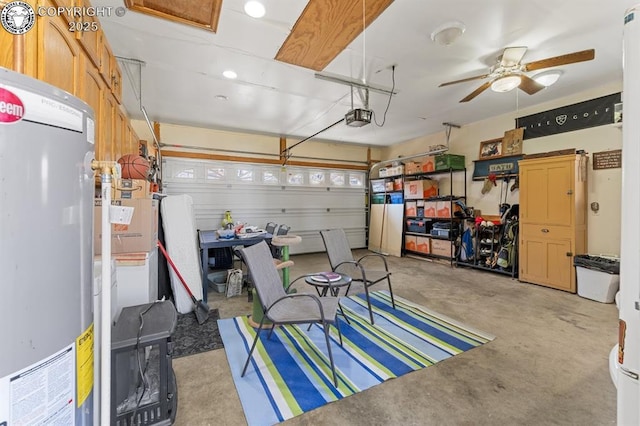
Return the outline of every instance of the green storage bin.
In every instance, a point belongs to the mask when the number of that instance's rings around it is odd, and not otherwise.
[[[372,205],[373,204],[385,204],[385,194],[373,194],[371,198]]]
[[[435,156],[435,170],[438,171],[453,169],[454,170],[461,170],[465,168],[465,155],[444,154]]]

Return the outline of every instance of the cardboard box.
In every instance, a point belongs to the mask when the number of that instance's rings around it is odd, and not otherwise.
[[[150,184],[147,180],[133,179],[120,179],[114,191],[114,198],[119,199],[128,199],[151,198]]]
[[[414,201],[407,201],[405,205],[405,216],[409,217],[413,217],[417,216],[417,209],[416,202]]]
[[[111,224],[112,240],[112,254],[142,252],[148,252],[153,250],[156,246],[158,235],[158,213],[159,201],[152,199],[116,199],[112,201],[112,205],[118,205],[135,208],[130,225],[116,224]],[[94,205],[94,254],[101,254],[102,234],[101,225],[102,211],[102,199],[96,199]]]
[[[418,236],[417,239],[416,243],[416,247],[418,252],[426,254],[430,254],[431,252],[431,238],[427,237],[422,237]]]
[[[402,191],[403,189],[403,178],[401,177],[397,178],[396,177],[393,181],[393,190],[396,191]]]
[[[432,239],[431,242],[431,254],[447,257],[452,257],[453,253],[453,249],[452,242],[448,240],[444,240]]]
[[[435,218],[437,213],[436,210],[437,206],[437,202],[433,201],[425,201],[424,206],[424,217],[429,218]]]
[[[418,162],[411,162],[413,161],[405,163],[405,174],[414,174],[421,173],[422,171],[422,163]]]
[[[438,181],[429,179],[425,180],[406,181],[404,185],[404,189],[405,199],[417,199],[426,198],[438,195]]]
[[[431,172],[435,171],[435,157],[433,156],[428,156],[422,161],[421,166],[421,171],[424,172]]]
[[[413,251],[417,251],[417,242],[416,242],[418,237],[413,235],[405,235],[405,249],[408,250]]]
[[[436,217],[441,218],[450,218],[451,216],[450,201],[437,201],[436,204]]]

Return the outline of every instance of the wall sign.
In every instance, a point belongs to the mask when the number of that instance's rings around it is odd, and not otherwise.
[[[621,168],[621,163],[622,149],[617,149],[619,150],[615,150],[593,153],[592,157],[593,159],[593,170],[608,169],[617,168]]]
[[[614,115],[615,107],[614,105],[621,102],[621,93],[619,92],[610,95],[558,108],[540,113],[518,118],[516,120],[516,128],[520,127],[524,127],[524,139],[528,139],[545,136],[592,127],[614,123]]]
[[[508,176],[512,177],[519,175],[518,161],[522,159],[522,155],[518,155],[514,156],[508,156],[483,160],[478,160],[474,161],[473,180],[484,180],[490,173],[494,173],[498,178]]]

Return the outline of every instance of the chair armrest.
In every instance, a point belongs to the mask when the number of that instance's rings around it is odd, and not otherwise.
[[[362,262],[365,258],[372,257],[379,258],[383,261],[385,269],[385,271],[389,271],[387,262],[386,257],[380,254],[376,253],[372,253],[362,256],[359,260],[358,258],[358,263]]]
[[[284,268],[290,267],[294,265],[294,262],[290,260],[284,262],[276,259],[274,259],[274,263],[276,267],[277,270],[280,270]]]
[[[363,282],[367,282],[366,277],[365,269],[362,264],[358,261],[352,261],[345,261],[337,264],[333,269],[334,272],[337,272],[339,267],[346,264],[351,264],[359,268],[361,273]]]

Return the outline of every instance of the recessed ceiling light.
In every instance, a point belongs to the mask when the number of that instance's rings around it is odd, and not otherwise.
[[[562,70],[556,69],[554,70],[550,70],[539,73],[533,76],[533,78],[536,82],[541,84],[547,87],[552,85],[557,82],[559,78],[562,74]]]
[[[228,97],[224,95],[216,95],[214,98],[218,100],[224,101],[228,100]]]
[[[251,17],[256,18],[261,18],[265,15],[266,11],[264,5],[260,2],[255,0],[251,0],[246,2],[244,6],[245,13]]]
[[[456,21],[452,21],[444,24],[435,29],[431,34],[431,40],[441,45],[449,45],[456,41],[464,32],[466,28],[464,24],[460,22]]]
[[[507,75],[499,78],[493,81],[491,85],[491,89],[495,92],[499,92],[501,93],[510,91],[514,89],[520,85],[521,79],[520,75],[515,74],[511,75]]]
[[[236,79],[237,77],[237,73],[231,70],[226,70],[223,72],[223,76],[229,79]]]

